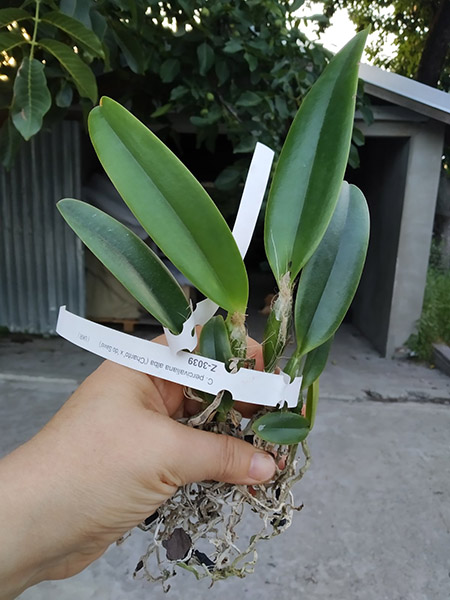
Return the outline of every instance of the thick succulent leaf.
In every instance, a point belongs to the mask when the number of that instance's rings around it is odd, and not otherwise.
[[[338,197],[348,158],[352,132],[359,62],[367,36],[367,30],[356,35],[331,61],[304,99],[291,127],[283,147],[269,194],[265,223],[265,248],[270,265],[278,282],[289,271],[293,280],[308,260],[318,245],[332,216]]]
[[[328,340],[307,354],[302,373],[302,389],[307,389],[317,380],[323,371],[326,365],[334,336],[331,336]]]
[[[200,355],[226,363],[234,356],[233,355],[227,327],[223,318],[221,315],[217,315],[209,320],[202,329],[199,341],[199,351]]]
[[[80,44],[95,56],[104,58],[104,53],[101,42],[94,32],[89,29],[78,20],[57,11],[52,11],[40,17],[40,20],[51,24],[59,28],[67,34],[76,42]]]
[[[68,198],[58,202],[57,207],[68,224],[92,252],[111,272],[145,309],[174,334],[180,333],[184,323],[190,313],[189,304],[181,288],[171,273],[151,249],[137,236],[121,223],[89,204]]]
[[[232,350],[227,327],[223,318],[220,314],[209,320],[202,328],[199,340],[198,352],[202,356],[221,361],[228,367],[229,361],[233,356]],[[233,399],[231,393],[225,390],[218,411],[223,415],[217,419],[222,421],[227,415],[233,404]],[[208,393],[196,392],[209,403],[214,400],[214,396]]]
[[[317,378],[308,388],[307,395],[307,399],[305,417],[309,423],[310,429],[312,429],[314,425],[318,402],[319,400],[319,381]]]
[[[276,444],[298,444],[306,438],[310,430],[309,421],[297,413],[287,412],[272,412],[264,415],[256,420],[252,426],[254,433],[264,440]]]
[[[76,54],[71,47],[56,40],[48,39],[43,39],[39,41],[39,45],[47,51],[54,55],[60,63],[67,71],[70,75],[81,97],[88,98],[95,104],[98,96],[96,79],[90,67]]]
[[[34,17],[22,8],[5,8],[0,10],[0,27],[2,27],[12,23],[14,21],[18,22],[25,19],[30,19]]]
[[[182,273],[204,294],[229,312],[245,312],[248,296],[248,280],[243,262],[230,230],[217,208],[201,185],[167,147],[151,132],[122,106],[108,98],[103,98],[100,106],[92,110],[89,119],[89,129],[93,145],[105,170],[124,200],[150,236]]]
[[[16,46],[21,45],[27,43],[24,37],[16,33],[8,32],[0,32],[0,52],[7,52]]]
[[[337,206],[327,230],[315,253],[304,268],[300,279],[294,311],[294,315],[297,345],[296,355],[302,355],[322,344],[332,336],[342,321],[356,292],[365,260],[369,236],[369,215],[366,202],[362,193],[357,187],[344,182]]]
[[[17,73],[14,84],[14,90],[13,101],[11,111],[13,123],[25,140],[28,140],[41,129],[43,118],[50,108],[51,104],[51,96],[47,86],[47,83],[44,71],[44,65],[38,60],[25,57]]]

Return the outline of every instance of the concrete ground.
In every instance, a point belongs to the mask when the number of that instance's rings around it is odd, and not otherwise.
[[[310,437],[313,465],[296,490],[296,499],[305,505],[288,531],[278,538],[261,544],[255,574],[241,580],[222,582],[209,589],[206,581],[197,582],[190,573],[181,573],[174,581],[168,598],[225,599],[233,595],[250,600],[275,597],[279,600],[308,598],[312,600],[448,600],[450,596],[450,424],[450,379],[433,369],[405,361],[381,359],[351,326],[345,326],[337,337],[328,366],[321,380],[321,400],[315,427]],[[31,436],[49,419],[85,375],[92,371],[101,360],[59,339],[29,339],[19,336],[14,340],[0,338],[0,455],[6,453]],[[43,583],[25,592],[20,600],[145,600],[166,597],[158,586],[131,579],[131,573],[146,545],[145,534],[138,531],[120,547],[112,546],[103,558],[71,580]],[[251,534],[256,526],[254,515],[248,515],[243,534]],[[253,332],[258,338],[259,326],[255,321]]]

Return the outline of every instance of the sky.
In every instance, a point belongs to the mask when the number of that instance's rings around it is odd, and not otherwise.
[[[331,24],[319,38],[321,43],[328,49],[333,52],[337,51],[345,45],[356,33],[356,27],[349,18],[346,9],[338,9],[333,16],[331,20]],[[313,2],[309,2],[304,5],[295,13],[299,16],[309,16],[322,13],[322,4]],[[317,39],[316,26],[310,24],[304,26],[304,31],[310,39]],[[395,53],[395,47],[391,44],[386,44],[383,50],[383,54],[389,57]],[[377,34],[373,33],[368,38],[369,42]],[[363,62],[370,62],[366,56]]]

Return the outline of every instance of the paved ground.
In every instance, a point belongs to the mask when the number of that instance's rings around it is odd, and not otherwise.
[[[337,341],[321,386],[322,396],[315,428],[309,441],[314,459],[311,469],[297,488],[296,498],[306,506],[296,517],[293,526],[281,537],[261,545],[255,574],[243,580],[220,583],[209,590],[206,582],[197,583],[189,573],[183,573],[175,580],[168,598],[227,599],[233,595],[251,600],[263,598],[325,600],[448,600],[450,596],[450,490],[450,380],[439,372],[404,361],[387,361],[378,357],[353,329],[346,326]],[[53,414],[82,378],[98,364],[98,359],[58,339],[36,340],[20,343],[2,339],[0,343],[0,455],[7,452],[32,435]],[[110,548],[106,555],[81,574],[67,581],[42,583],[21,595],[21,600],[139,600],[165,598],[159,587],[131,580],[130,574],[145,546],[145,534],[138,532],[122,546]],[[244,535],[255,528],[254,515],[248,515]]]

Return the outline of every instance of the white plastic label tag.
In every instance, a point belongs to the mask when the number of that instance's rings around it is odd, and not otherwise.
[[[250,244],[257,221],[270,174],[274,153],[269,147],[257,142],[249,169],[232,233],[242,257],[244,258]],[[178,335],[173,334],[165,328],[164,329],[169,346],[173,352],[177,352],[184,349],[192,351],[197,347],[197,337],[195,333],[195,325],[203,325],[217,312],[218,306],[208,298],[198,303],[193,313],[184,324],[182,332]]]
[[[297,378],[291,383],[287,374],[272,374],[243,368],[233,374],[226,371],[224,363],[187,352],[174,353],[169,347],[135,337],[92,322],[69,312],[63,305],[60,309],[56,332],[69,341],[93,353],[127,367],[189,387],[212,394],[216,394],[223,390],[228,390],[235,400],[270,406],[283,405],[285,401],[290,408],[297,405],[301,382],[301,378]]]

